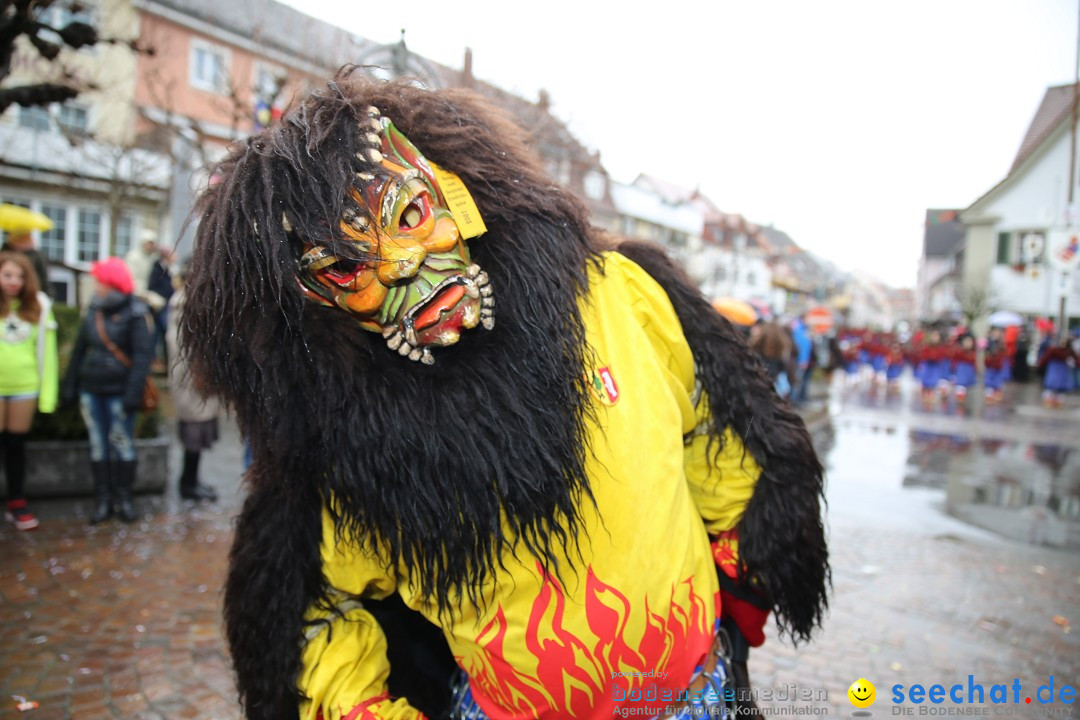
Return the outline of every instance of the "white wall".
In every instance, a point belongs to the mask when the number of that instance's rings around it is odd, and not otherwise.
[[[1060,274],[1044,267],[1038,268],[1038,278],[1031,278],[1030,267],[1023,273],[1018,273],[1008,266],[998,265],[991,269],[991,285],[994,290],[997,308],[1010,310],[1026,315],[1038,315],[1058,317],[1060,295],[1058,291],[1060,279]],[[1067,312],[1071,315],[1080,314],[1080,289],[1074,279],[1070,293],[1067,299]]]

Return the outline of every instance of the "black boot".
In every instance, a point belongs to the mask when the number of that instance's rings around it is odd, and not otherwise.
[[[185,451],[184,456],[184,463],[180,481],[180,495],[182,499],[216,501],[219,497],[214,489],[198,481],[198,468],[201,456],[200,452]]]
[[[91,462],[91,471],[94,487],[94,510],[90,522],[92,524],[98,524],[112,517],[112,505],[111,500],[112,492],[109,468],[109,461],[101,461]]]
[[[115,505],[120,519],[126,523],[134,522],[137,518],[132,501],[132,491],[135,479],[136,461],[120,461],[117,465],[117,477],[115,499]]]

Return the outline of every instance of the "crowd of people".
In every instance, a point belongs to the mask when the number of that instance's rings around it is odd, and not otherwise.
[[[908,368],[919,385],[923,406],[930,408],[951,397],[964,401],[978,384],[976,338],[963,327],[943,328],[920,329],[903,340],[896,334],[849,328],[838,331],[836,340],[848,385],[868,381],[884,384],[892,391],[896,391],[901,377]],[[1077,339],[1075,335],[1056,341],[1053,332],[1046,332],[1032,355],[1031,332],[1018,325],[1004,328],[992,327],[984,343],[984,363],[983,384],[986,402],[993,404],[1002,402],[1005,382],[1028,382],[1035,371],[1042,380],[1044,406],[1061,408],[1063,395],[1077,390]]]
[[[951,399],[963,403],[978,385],[976,337],[963,326],[929,326],[912,332],[896,333],[849,327],[811,333],[801,316],[786,321],[770,318],[760,320],[747,329],[748,344],[762,359],[778,394],[797,406],[806,403],[811,376],[819,369],[827,386],[837,370],[843,373],[845,386],[869,384],[895,394],[906,371],[910,372],[920,389],[921,402],[928,410]],[[991,328],[983,343],[984,353],[983,387],[987,404],[1001,403],[1006,382],[1026,383],[1037,377],[1043,388],[1043,404],[1049,408],[1061,408],[1066,395],[1080,390],[1080,332],[1074,329],[1070,335],[1060,339],[1049,325],[1028,328],[1016,325]]]
[[[51,413],[66,406],[78,407],[86,427],[90,449],[90,470],[95,500],[90,522],[97,525],[116,514],[123,522],[133,522],[137,517],[132,497],[137,471],[135,427],[138,414],[146,409],[148,383],[154,383],[151,373],[167,374],[184,456],[178,491],[183,499],[216,501],[216,492],[198,479],[199,454],[216,442],[218,405],[205,401],[195,392],[185,364],[175,351],[177,326],[168,319],[182,304],[183,269],[174,265],[172,253],[158,246],[155,233],[145,232],[140,245],[122,259],[113,257],[92,264],[93,291],[81,320],[67,366],[62,375],[58,360],[57,326],[40,255],[29,240],[29,234],[9,237],[0,255],[0,445],[7,486],[7,518],[20,530],[31,530],[40,524],[26,502],[26,442],[36,413]]]

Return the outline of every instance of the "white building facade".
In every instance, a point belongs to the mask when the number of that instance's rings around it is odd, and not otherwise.
[[[1076,167],[1072,164],[1071,109],[1074,87],[1069,85],[1048,89],[1009,175],[964,211],[960,216],[967,228],[963,273],[965,293],[984,286],[989,291],[991,304],[995,309],[1010,310],[1024,315],[1057,317],[1061,296],[1065,295],[1067,315],[1080,315],[1080,283],[1076,272],[1066,278],[1047,262],[1047,241],[1052,230],[1080,222],[1080,190],[1076,183]],[[1073,199],[1070,211],[1070,168]]]

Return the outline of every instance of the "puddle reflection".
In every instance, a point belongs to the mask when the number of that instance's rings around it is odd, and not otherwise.
[[[945,512],[963,521],[1015,539],[1037,544],[1080,548],[1080,450],[1063,446],[1021,443],[1000,439],[980,439],[977,443],[965,435],[952,435],[918,430],[909,432],[910,452],[903,480],[904,487],[945,490]]]

